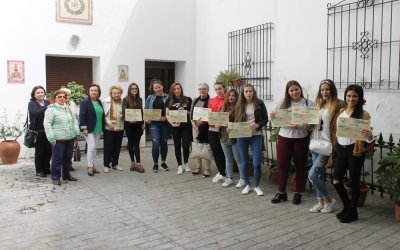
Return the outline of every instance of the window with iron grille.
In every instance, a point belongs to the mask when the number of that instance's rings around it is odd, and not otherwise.
[[[272,53],[272,33],[273,23],[267,23],[260,25],[251,27],[235,31],[229,32],[228,37],[228,69],[237,71],[242,77],[242,84],[250,83],[254,86],[258,96],[261,99],[268,100],[272,99],[271,86]]]
[[[361,86],[365,89],[374,90],[400,90],[400,0],[361,0],[355,1],[349,3],[345,0],[335,4],[328,4],[327,12],[327,65],[326,74],[327,78],[334,80],[338,88],[345,88],[350,84],[357,84]]]

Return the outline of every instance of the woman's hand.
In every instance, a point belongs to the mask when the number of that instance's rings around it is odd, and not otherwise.
[[[88,136],[88,131],[89,130],[85,129],[83,131],[84,136]]]
[[[165,116],[161,116],[160,121],[164,121],[163,122],[167,120]]]
[[[361,132],[363,136],[369,140],[369,141],[373,140],[373,138],[372,131],[363,129]]]
[[[253,132],[256,132],[259,127],[260,126],[256,123],[255,123],[250,126],[250,127]]]
[[[273,119],[275,119],[275,112],[271,112],[270,114],[270,118]]]
[[[56,145],[56,140],[52,141],[50,141],[50,143],[52,146]]]
[[[179,127],[180,125],[180,123],[178,122],[173,122],[170,124],[174,127]]]

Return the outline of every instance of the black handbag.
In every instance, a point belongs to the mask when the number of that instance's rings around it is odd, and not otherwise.
[[[28,122],[28,115],[27,113],[26,124],[25,122],[26,129],[24,139],[24,145],[29,148],[31,148],[35,147],[37,139],[37,132],[29,129]]]
[[[79,145],[76,141],[74,147],[73,152],[73,156],[74,162],[82,161],[81,160],[81,153]]]

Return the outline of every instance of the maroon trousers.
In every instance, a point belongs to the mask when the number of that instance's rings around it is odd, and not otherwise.
[[[278,183],[278,192],[286,192],[286,188],[290,164],[292,159],[296,170],[296,192],[303,192],[305,188],[306,180],[307,177],[306,172],[306,164],[308,149],[309,137],[301,138],[288,138],[280,136],[278,137],[277,152],[277,158],[279,170]]]

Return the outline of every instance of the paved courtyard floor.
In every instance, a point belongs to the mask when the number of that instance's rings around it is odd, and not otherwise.
[[[314,194],[308,189],[303,195],[303,203],[297,206],[290,204],[294,194],[289,192],[289,201],[279,204],[271,204],[270,200],[276,192],[276,186],[269,182],[265,170],[263,174],[261,187],[265,194],[262,198],[252,193],[243,196],[240,190],[234,187],[224,188],[219,184],[211,183],[211,178],[205,178],[188,174],[176,175],[177,168],[172,146],[170,146],[168,158],[169,172],[160,171],[156,174],[151,172],[151,148],[143,148],[142,159],[147,172],[143,174],[128,171],[129,157],[126,149],[121,152],[120,164],[124,167],[124,171],[112,171],[107,174],[102,172],[90,178],[86,173],[84,153],[81,162],[73,163],[76,170],[73,174],[80,181],[67,183],[61,186],[54,186],[49,178],[36,177],[32,160],[21,160],[15,165],[0,165],[0,249],[208,249],[400,249],[400,223],[395,221],[393,203],[377,194],[369,194],[365,206],[359,209],[359,221],[345,225],[337,221],[335,214],[313,214],[306,212],[315,202]],[[99,153],[97,163],[101,166],[102,153]],[[213,175],[217,171],[213,165]],[[335,191],[330,192],[336,197]],[[194,165],[191,161],[192,170]]]

